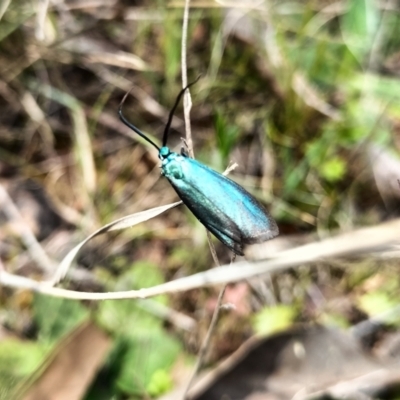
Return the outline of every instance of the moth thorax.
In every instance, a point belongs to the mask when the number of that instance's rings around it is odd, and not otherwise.
[[[168,161],[170,162],[165,163],[162,167],[164,174],[167,178],[180,179],[182,179],[184,176],[180,163],[174,159],[170,160]]]

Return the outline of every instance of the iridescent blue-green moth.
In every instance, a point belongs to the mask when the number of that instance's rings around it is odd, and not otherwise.
[[[174,113],[185,90],[195,82],[193,82],[181,90],[171,111],[163,134],[163,144],[161,148],[135,126],[126,119],[122,112],[122,107],[127,95],[123,99],[119,108],[119,115],[122,122],[155,147],[159,152],[159,157],[161,161],[161,170],[183,202],[204,226],[237,255],[244,255],[244,245],[260,243],[271,239],[278,235],[279,231],[276,223],[262,204],[242,187],[232,180],[190,157],[183,151],[179,154],[171,151],[167,146],[168,133]]]

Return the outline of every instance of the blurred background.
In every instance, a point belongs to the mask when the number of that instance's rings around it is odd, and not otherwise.
[[[189,19],[187,68],[189,81],[202,77],[191,89],[193,105],[191,116],[195,158],[221,172],[234,161],[239,166],[229,175],[265,204],[280,227],[281,237],[275,240],[289,247],[360,227],[376,225],[400,215],[400,2],[392,0],[372,1],[232,1],[192,0]],[[1,0],[0,5],[0,269],[34,279],[45,279],[68,251],[100,226],[126,215],[176,201],[178,197],[165,179],[161,178],[157,151],[118,121],[117,109],[124,94],[131,90],[123,110],[128,119],[159,144],[169,112],[181,87],[181,50],[183,1],[71,0]],[[204,337],[215,306],[219,288],[201,289],[140,301],[77,302],[0,287],[0,398],[48,399],[148,399],[162,395],[185,381]],[[235,307],[223,311],[205,363],[209,367],[231,354],[254,333],[269,334],[301,323],[348,328],[397,307],[400,300],[397,257],[339,260],[304,266],[257,281],[229,286],[224,300]],[[122,233],[110,233],[91,241],[79,254],[76,265],[61,285],[79,291],[117,291],[147,287],[205,270],[213,265],[204,228],[183,205]],[[382,338],[396,336],[400,318],[391,316],[363,343],[371,352]],[[179,152],[185,132],[181,105],[172,124],[168,146]],[[74,379],[76,391],[64,392],[63,398],[51,384],[55,376]],[[229,262],[231,255],[223,245],[214,241],[221,263]]]

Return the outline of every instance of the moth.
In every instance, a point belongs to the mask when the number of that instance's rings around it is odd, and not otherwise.
[[[239,184],[187,155],[183,150],[179,153],[171,151],[167,144],[169,131],[174,113],[184,93],[195,81],[181,90],[170,113],[163,135],[162,148],[155,143],[139,129],[125,118],[121,109],[128,94],[127,92],[120,105],[118,113],[122,122],[157,149],[161,163],[161,172],[168,180],[182,201],[202,224],[218,239],[237,255],[244,255],[244,246],[267,241],[277,236],[279,232],[277,224],[262,204]]]

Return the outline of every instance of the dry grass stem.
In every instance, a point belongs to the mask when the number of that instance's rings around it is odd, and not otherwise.
[[[189,16],[189,12],[190,0],[186,0],[184,10],[182,31],[181,52],[182,85],[183,88],[188,85],[187,70],[187,37]],[[183,100],[184,110],[184,116],[186,137],[186,141],[190,157],[194,158],[194,153],[192,137],[191,132],[190,113],[192,105],[189,89],[187,89],[184,94]]]
[[[329,238],[275,254],[273,258],[255,263],[244,261],[225,265],[148,288],[137,290],[108,293],[98,293],[80,292],[51,287],[46,283],[2,272],[0,276],[0,283],[5,286],[20,289],[27,289],[52,296],[80,300],[110,300],[134,298],[144,298],[156,296],[161,294],[181,292],[198,288],[231,283],[262,276],[269,273],[284,270],[306,264],[316,263],[326,259],[342,257],[358,257],[362,255],[373,255],[376,251],[380,252],[400,245],[400,218],[371,228],[363,228],[352,232],[340,234],[335,237]],[[62,263],[66,263],[66,258],[73,259],[79,250],[76,248],[68,254]],[[102,228],[97,234],[104,233],[106,229]]]
[[[37,11],[36,26],[35,33],[36,39],[40,41],[44,41],[45,39],[45,25],[48,7],[49,7],[49,0],[37,0]]]
[[[14,227],[35,263],[44,271],[48,274],[52,274],[56,265],[48,256],[29,227],[25,222],[18,209],[8,194],[4,187],[0,183],[0,205],[2,210]],[[1,277],[0,282],[1,284]]]
[[[196,363],[191,376],[184,392],[183,400],[186,400],[188,392],[192,386],[204,362],[204,360],[208,352],[213,334],[216,328],[220,312],[227,285],[224,285],[219,294],[217,301],[207,333],[204,339],[197,357]]]

